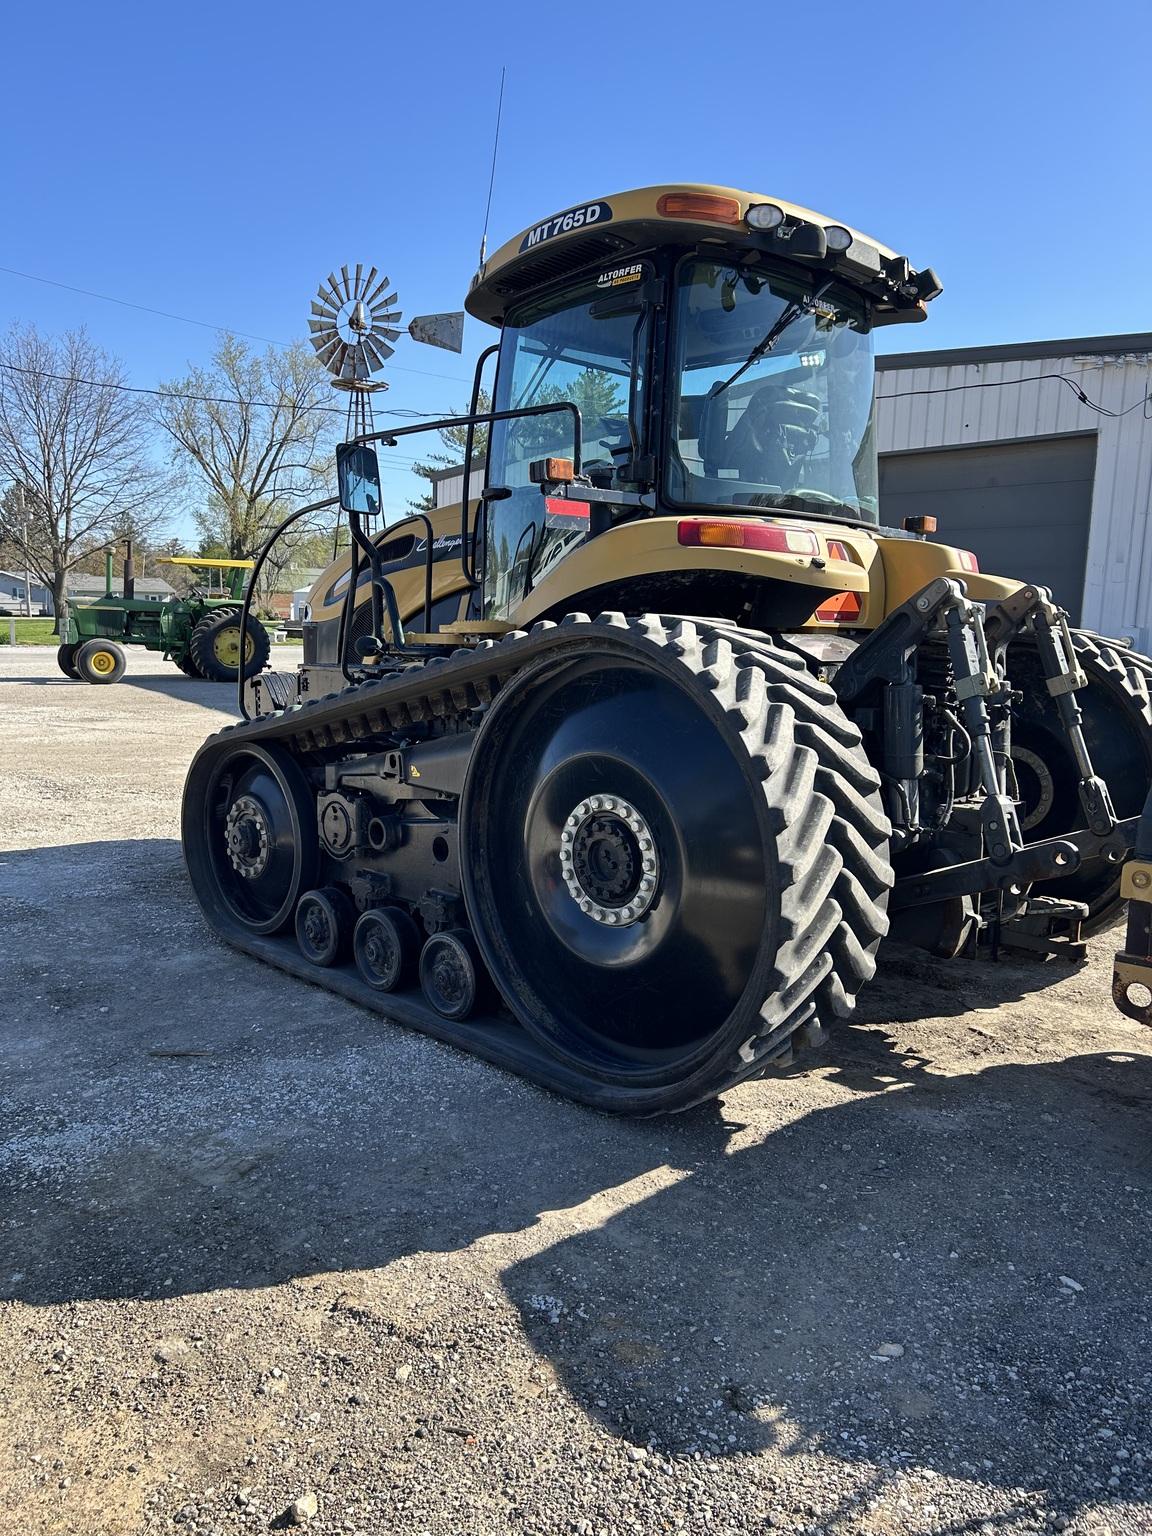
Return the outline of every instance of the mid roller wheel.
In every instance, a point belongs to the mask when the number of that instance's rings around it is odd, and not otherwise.
[[[480,996],[482,976],[482,963],[472,936],[464,929],[454,929],[435,934],[427,941],[420,955],[419,970],[421,985],[427,1001],[442,1017],[458,1022],[466,1020],[476,1011]]]
[[[374,989],[384,992],[401,991],[416,982],[421,945],[420,932],[414,920],[402,909],[382,907],[364,912],[356,923],[353,939],[354,956],[361,976]]]
[[[354,909],[350,898],[337,887],[328,887],[306,893],[300,898],[295,915],[295,929],[298,945],[304,957],[317,966],[328,967],[341,963],[347,956],[351,946]]]

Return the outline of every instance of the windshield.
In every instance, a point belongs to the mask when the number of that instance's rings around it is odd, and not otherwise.
[[[667,491],[672,501],[711,506],[756,506],[843,515],[878,522],[877,478],[872,415],[873,371],[871,338],[863,305],[846,292],[732,264],[691,260],[681,267],[677,285],[673,428]]]
[[[597,486],[612,487],[632,455],[632,429],[639,419],[637,402],[642,386],[646,311],[640,301],[643,267],[638,265],[591,279],[545,307],[537,304],[512,313],[504,324],[495,401],[497,410],[572,401],[581,411],[583,468]],[[510,494],[492,503],[488,515],[485,597],[485,617],[500,617],[525,596],[573,545],[588,537],[588,504],[543,497],[528,475],[531,462],[547,456],[572,457],[574,449],[572,413],[558,412],[493,424],[488,480]]]

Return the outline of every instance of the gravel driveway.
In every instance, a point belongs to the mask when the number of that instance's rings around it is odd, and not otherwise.
[[[48,650],[0,648],[0,1358],[0,1531],[11,1536],[255,1532],[294,1526],[369,1536],[486,1536],[490,1533],[1005,1532],[1146,1533],[1152,1528],[1151,1036],[1111,1011],[1106,935],[1082,970],[1030,962],[942,964],[910,951],[891,953],[854,1026],[794,1071],[667,1123],[607,1121],[220,947],[203,929],[183,876],[176,821],[184,768],[197,743],[233,715],[230,693],[132,650],[125,682],[102,689],[64,680]]]

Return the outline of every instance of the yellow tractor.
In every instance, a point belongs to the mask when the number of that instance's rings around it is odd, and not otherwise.
[[[933,540],[930,513],[885,527],[877,495],[872,346],[877,326],[920,321],[941,287],[934,274],[857,231],[790,203],[717,186],[677,185],[628,192],[564,210],[514,237],[476,273],[465,306],[499,335],[478,362],[468,429],[487,431],[483,472],[467,475],[461,505],[383,525],[378,451],[445,422],[365,433],[338,450],[340,494],[355,546],[314,585],[299,672],[261,674],[240,688],[245,721],[209,739],[190,766],[182,815],[186,862],[200,904],[218,934],[252,954],[603,1110],[641,1115],[681,1109],[780,1064],[852,1010],[886,932],[952,957],[986,942],[1072,956],[1122,908],[1121,877],[1152,776],[1151,661],[1097,635],[1074,631],[1046,589],[981,571],[970,551]],[[486,368],[495,360],[492,410],[476,409]]]

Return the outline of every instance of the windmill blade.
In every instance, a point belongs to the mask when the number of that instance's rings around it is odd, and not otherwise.
[[[343,284],[343,294],[345,302],[352,298],[352,292],[348,265],[346,264],[341,267],[341,272]]]
[[[366,338],[364,342],[364,349],[373,370],[376,371],[382,368],[387,359],[394,353],[394,349],[385,342],[379,342],[375,339]]]
[[[385,338],[389,341],[394,341],[398,339],[401,333],[398,329],[387,327],[373,330],[373,338]]]
[[[333,322],[325,318],[318,319],[312,318],[308,320],[309,329],[315,335],[337,335],[337,329]]]
[[[326,321],[334,325],[336,323],[338,315],[338,309],[334,309],[314,300],[311,305],[311,315],[322,317]]]
[[[390,278],[386,277],[382,278],[376,290],[364,300],[370,308],[375,303],[380,292],[390,285]],[[384,302],[393,302],[395,298],[395,294],[393,294],[390,299]]]
[[[373,312],[373,323],[376,324],[394,323],[399,322],[402,317],[402,313],[400,310],[378,311]]]
[[[344,350],[346,344],[337,336],[325,342],[314,342],[317,354],[324,366],[333,372],[337,372],[339,365],[338,355]]]
[[[373,265],[369,270],[363,282],[363,286],[360,293],[360,297],[364,299],[367,308],[370,306],[367,296],[369,290],[376,279],[377,275],[377,268]]]
[[[334,273],[330,273],[327,279],[327,283],[331,294],[331,302],[337,310],[341,307],[340,288],[340,284]]]

